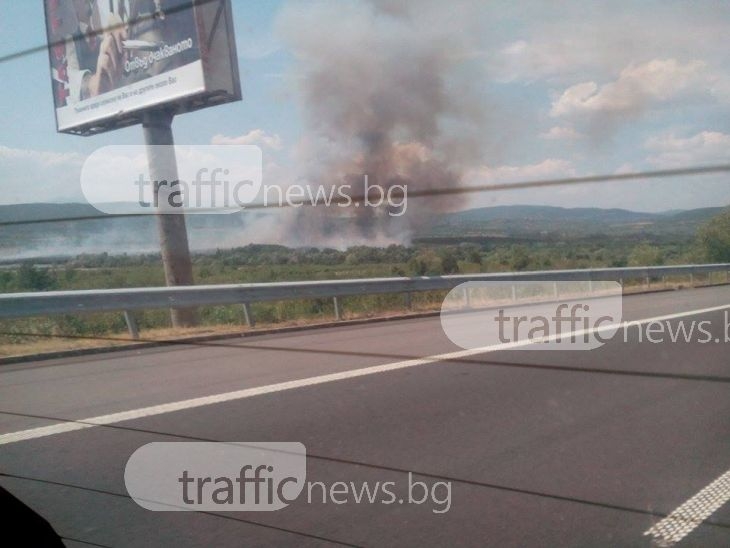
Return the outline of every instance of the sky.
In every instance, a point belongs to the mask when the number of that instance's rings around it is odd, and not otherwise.
[[[347,144],[359,131],[357,115],[338,126],[337,108],[375,110],[393,100],[391,135],[397,147],[415,147],[455,171],[459,186],[730,163],[730,2],[706,1],[525,2],[460,0],[447,3],[434,0],[232,0],[243,101],[178,116],[173,127],[177,144],[258,144],[264,152],[264,183],[285,185],[330,168],[334,160],[323,155],[335,145],[337,158],[363,151]],[[42,2],[0,0],[0,58],[29,49],[30,53],[0,62],[2,118],[0,129],[0,204],[83,201],[79,175],[84,159],[100,146],[143,143],[140,126],[83,138],[55,132]],[[610,208],[658,211],[730,204],[729,174],[666,180],[473,194],[457,208],[518,204]],[[422,86],[434,84],[437,97],[429,97]],[[333,85],[320,94],[313,93],[325,81]],[[363,99],[341,96],[363,92]],[[316,171],[310,164],[322,160]]]

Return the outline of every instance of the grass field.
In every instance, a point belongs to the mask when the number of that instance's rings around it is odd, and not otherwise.
[[[328,249],[292,249],[280,246],[255,245],[193,256],[194,278],[197,284],[241,283],[360,278],[572,268],[589,268],[613,266],[671,264],[697,262],[695,248],[690,244],[605,241],[557,243],[534,242],[509,245],[483,244],[392,246],[386,248],[356,247],[343,251]],[[159,257],[155,255],[121,256],[101,254],[54,260],[43,265],[28,263],[4,265],[0,273],[0,292],[91,289],[164,286],[164,277]],[[120,343],[128,339],[126,323],[122,313],[103,313],[0,321],[0,356],[5,356]],[[311,299],[284,302],[254,303],[251,308],[258,327],[282,326],[329,321],[335,318],[332,299]],[[405,309],[404,295],[366,295],[341,299],[345,319],[370,317],[402,313]],[[242,305],[201,307],[199,311],[200,326],[195,333],[239,331],[246,328]],[[144,338],[159,339],[186,334],[172,331],[167,310],[135,311],[134,317]],[[438,310],[444,296],[443,292],[415,293],[411,299],[411,311]]]

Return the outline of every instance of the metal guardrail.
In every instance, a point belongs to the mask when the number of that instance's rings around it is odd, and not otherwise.
[[[175,308],[239,304],[243,305],[249,325],[254,323],[249,304],[259,302],[322,298],[334,298],[336,318],[340,319],[342,314],[340,298],[348,296],[399,293],[406,293],[406,302],[410,302],[410,294],[416,292],[452,289],[462,283],[477,281],[511,282],[526,281],[614,281],[622,283],[627,280],[640,279],[649,284],[651,280],[675,276],[689,276],[692,286],[697,275],[725,272],[726,281],[730,280],[730,263],[717,264],[537,271],[401,278],[378,278],[338,280],[165,287],[64,291],[0,294],[0,319],[98,312],[124,311],[131,334],[136,339],[136,327],[128,311],[159,308]]]

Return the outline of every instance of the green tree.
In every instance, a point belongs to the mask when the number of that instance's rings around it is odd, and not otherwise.
[[[513,271],[518,271],[525,270],[529,265],[531,261],[531,258],[529,253],[525,246],[519,245],[512,247],[511,252],[511,256],[510,265]]]
[[[9,290],[11,286],[13,278],[12,273],[7,271],[0,271],[0,291],[5,292]]]
[[[698,231],[698,245],[706,260],[713,262],[730,262],[730,209],[727,209],[712,219]]]
[[[443,267],[441,259],[433,250],[427,249],[421,251],[418,253],[408,261],[408,268],[411,275],[419,276],[430,275],[439,275],[443,274]]]
[[[442,271],[445,274],[454,274],[459,272],[459,267],[457,258],[451,250],[445,250],[440,255]]]
[[[18,288],[22,290],[37,291],[41,291],[54,289],[56,285],[56,281],[53,275],[46,269],[39,269],[30,263],[23,263],[18,271]]]
[[[651,266],[662,265],[664,262],[664,258],[662,250],[656,246],[648,244],[640,244],[633,249],[628,260],[630,266]]]

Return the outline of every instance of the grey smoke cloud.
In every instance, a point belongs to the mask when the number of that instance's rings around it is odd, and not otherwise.
[[[479,3],[470,1],[457,2],[373,0],[327,0],[290,4],[279,14],[277,32],[296,57],[296,79],[304,116],[304,135],[295,152],[298,177],[312,184],[337,185],[368,176],[371,183],[387,188],[396,185],[407,185],[410,191],[460,186],[464,172],[479,164],[487,119],[476,73],[467,67],[477,33],[474,16]],[[369,208],[350,209],[352,238],[383,236],[403,241],[430,213],[460,206],[459,198],[413,199],[404,218],[395,219]],[[302,208],[294,220],[307,237],[327,236],[330,212],[325,208]]]

